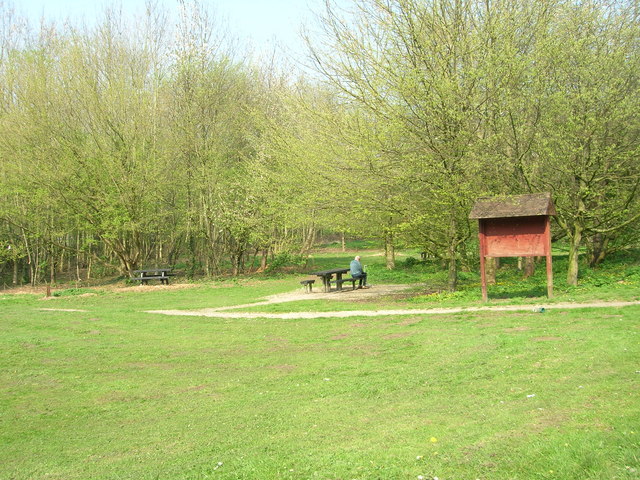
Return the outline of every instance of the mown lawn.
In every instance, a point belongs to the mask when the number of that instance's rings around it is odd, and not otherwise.
[[[569,310],[549,308],[545,313],[472,313],[340,319],[240,320],[166,316],[144,313],[146,309],[210,307],[244,303],[291,288],[290,279],[275,279],[251,285],[226,283],[222,288],[201,287],[182,290],[151,288],[130,292],[105,292],[89,296],[63,296],[47,301],[34,296],[0,295],[0,479],[388,479],[640,479],[640,307]],[[40,310],[44,308],[73,309],[81,311]]]

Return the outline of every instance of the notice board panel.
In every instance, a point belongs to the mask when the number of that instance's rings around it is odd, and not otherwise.
[[[489,257],[542,256],[548,255],[549,241],[547,226],[547,218],[542,216],[533,216],[531,217],[480,219],[482,233],[484,233],[484,254]]]

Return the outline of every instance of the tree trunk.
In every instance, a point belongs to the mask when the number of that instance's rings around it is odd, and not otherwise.
[[[391,232],[387,232],[385,236],[385,251],[386,265],[387,269],[392,270],[395,268],[395,249],[393,241],[393,235]]]
[[[263,249],[261,254],[260,267],[259,271],[262,272],[266,270],[269,251],[269,249]]]
[[[243,260],[245,252],[245,248],[243,246],[237,245],[233,250],[230,256],[230,260],[232,265],[232,274],[234,277],[240,275],[243,270]]]
[[[589,266],[593,268],[597,267],[605,258],[610,237],[598,233],[593,236],[590,240],[589,259]]]
[[[535,257],[525,257],[524,264],[524,273],[523,277],[528,278],[534,275],[535,271]]]
[[[455,292],[457,289],[457,261],[455,253],[455,248],[450,249],[450,257],[448,261],[448,290],[451,292]]]
[[[240,260],[238,256],[234,253],[230,255],[230,262],[232,265],[232,275],[235,277],[239,275],[240,267],[239,269],[240,261]]]
[[[457,283],[458,279],[457,274],[458,269],[457,262],[457,223],[456,219],[453,215],[450,220],[449,235],[449,245],[447,250],[448,262],[448,289],[451,293],[457,290]]]
[[[314,226],[310,226],[308,230],[303,230],[303,244],[300,251],[300,255],[304,255],[308,253],[313,247],[315,243],[316,237],[317,232]],[[344,252],[345,249],[344,236],[343,238],[342,247]]]
[[[496,257],[487,257],[485,265],[486,279],[487,283],[492,285],[496,283],[496,273],[499,267],[500,260]]]
[[[196,244],[195,246],[196,241],[192,232],[190,230],[188,233],[188,239],[187,243],[188,247],[188,259],[189,257],[187,272],[187,278],[193,279],[195,275],[197,262],[196,251]]]
[[[49,284],[51,285],[55,284],[56,275],[55,274],[55,268],[54,255],[52,252],[49,259],[50,263],[49,268],[50,266],[49,273]]]
[[[567,284],[571,286],[577,286],[578,282],[579,266],[579,250],[582,239],[582,227],[578,225],[575,225],[573,233],[570,237],[569,253],[567,279]]]
[[[18,281],[19,275],[18,276],[19,270],[19,262],[17,258],[16,257],[13,261],[13,274],[12,283],[14,286],[18,285]]]
[[[80,244],[80,231],[76,231],[75,259],[76,281],[79,282],[81,281],[80,266],[81,257]]]

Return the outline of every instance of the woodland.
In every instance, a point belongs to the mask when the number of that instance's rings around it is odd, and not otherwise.
[[[181,0],[178,17],[149,2],[144,16],[132,19],[109,8],[91,25],[70,22],[30,24],[9,4],[0,1],[0,283],[7,285],[54,283],[62,276],[80,281],[112,275],[127,275],[144,265],[182,265],[187,276],[237,275],[308,254],[322,235],[378,240],[385,248],[387,268],[393,268],[395,248],[415,248],[448,269],[448,289],[455,290],[460,269],[477,263],[477,224],[467,218],[477,197],[550,192],[558,212],[553,221],[553,240],[568,250],[567,284],[577,285],[580,268],[598,266],[613,252],[639,247],[640,219],[640,1],[631,0],[353,0],[345,9],[325,0],[314,25],[306,29],[307,58],[300,64],[277,52],[258,61],[241,48],[209,12],[205,2]]]

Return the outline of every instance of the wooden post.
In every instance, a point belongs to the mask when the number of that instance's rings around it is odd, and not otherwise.
[[[487,302],[488,300],[487,286],[486,271],[486,259],[485,261],[486,247],[485,223],[482,219],[479,222],[479,234],[480,256],[481,285],[482,291],[482,297],[483,301]]]
[[[546,260],[547,282],[547,288],[548,298],[553,298],[553,280],[552,263],[551,240],[550,219],[547,215],[545,222],[545,238]]]

